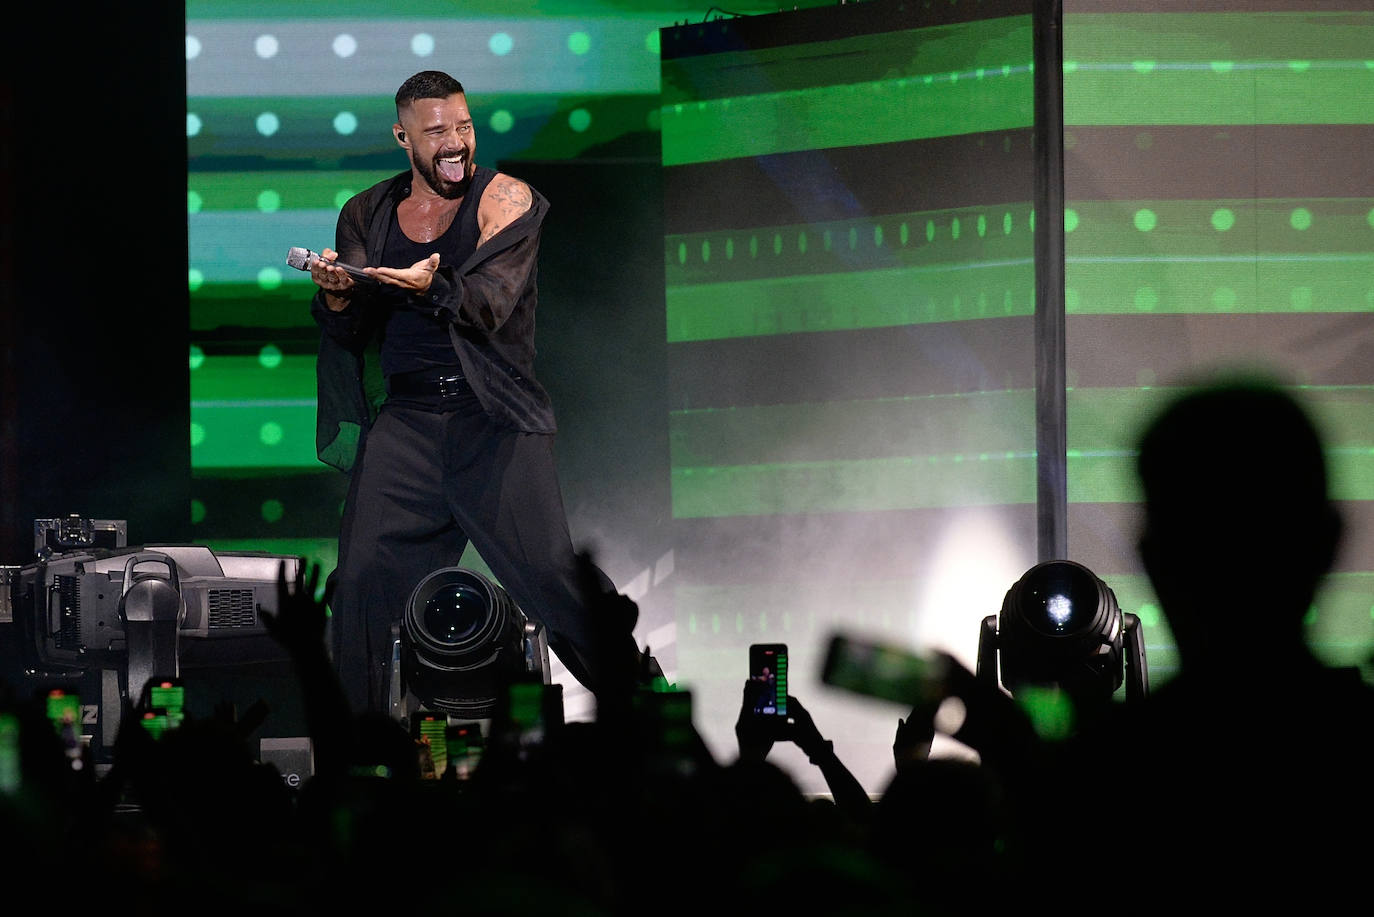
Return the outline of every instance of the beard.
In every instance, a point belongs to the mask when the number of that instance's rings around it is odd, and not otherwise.
[[[438,165],[439,160],[454,155],[454,151],[442,152],[428,161],[418,159],[414,161],[416,170],[435,193],[444,198],[450,200],[462,198],[468,192],[475,169],[470,149],[465,148],[461,151],[464,157],[463,166],[463,179],[456,181],[449,180],[440,173]]]

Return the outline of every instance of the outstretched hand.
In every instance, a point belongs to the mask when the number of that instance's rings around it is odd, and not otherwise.
[[[909,718],[899,718],[892,748],[896,767],[899,771],[928,759],[935,735],[934,719],[918,707]]]
[[[369,267],[365,268],[366,273],[385,283],[392,285],[413,293],[423,293],[428,291],[440,262],[440,255],[435,253],[407,268]]]
[[[317,599],[321,570],[318,563],[303,562],[298,567],[293,581],[287,582],[286,563],[282,561],[278,570],[278,610],[273,612],[259,606],[258,614],[269,634],[294,657],[324,651],[328,613],[327,609],[333,593],[333,581],[326,581],[323,598]]]

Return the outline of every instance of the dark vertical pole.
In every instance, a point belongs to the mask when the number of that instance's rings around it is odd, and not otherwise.
[[[1033,11],[1035,190],[1035,305],[1037,496],[1037,553],[1040,561],[1067,558],[1067,468],[1064,282],[1064,215],[1061,0],[1034,0]]]

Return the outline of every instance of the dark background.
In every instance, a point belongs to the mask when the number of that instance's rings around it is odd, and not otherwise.
[[[33,560],[33,520],[77,513],[91,518],[128,519],[130,539],[184,540],[189,532],[189,478],[185,167],[184,12],[180,3],[141,6],[138,16],[111,16],[103,5],[77,3],[63,18],[82,26],[62,34],[61,66],[19,53],[5,54],[0,130],[6,180],[0,184],[0,342],[0,494],[0,564],[21,565]],[[13,16],[11,43],[53,36],[51,13],[24,12]]]

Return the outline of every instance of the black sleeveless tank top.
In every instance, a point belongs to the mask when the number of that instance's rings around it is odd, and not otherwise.
[[[435,318],[428,312],[412,307],[411,296],[398,292],[387,320],[380,355],[381,368],[386,377],[395,373],[432,372],[436,375],[456,375],[461,373],[445,322]],[[441,266],[459,267],[475,251],[480,234],[477,217],[479,201],[486,187],[497,173],[492,169],[477,165],[469,188],[452,223],[440,237],[430,242],[419,243],[407,238],[394,215],[382,258],[384,266],[407,267],[438,251],[441,257]]]

